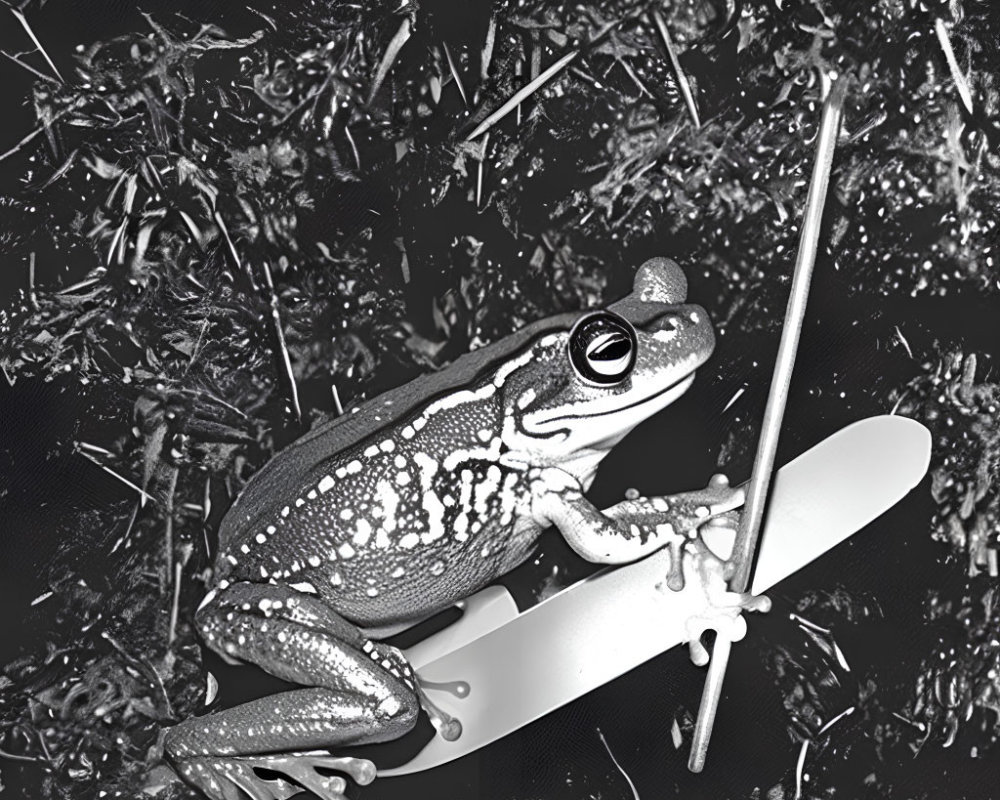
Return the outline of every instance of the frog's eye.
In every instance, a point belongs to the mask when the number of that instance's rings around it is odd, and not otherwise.
[[[637,346],[636,335],[631,325],[621,317],[608,311],[600,311],[582,317],[571,330],[568,344],[570,361],[578,374],[586,380],[598,384],[607,385],[619,383],[630,373],[635,362]]]

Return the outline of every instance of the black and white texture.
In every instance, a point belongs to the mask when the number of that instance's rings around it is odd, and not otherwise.
[[[794,259],[826,69],[851,79],[807,320],[786,417],[779,464],[857,418],[894,411],[926,423],[935,437],[930,476],[908,500],[818,564],[781,584],[773,609],[735,649],[706,773],[693,778],[683,766],[703,674],[677,649],[452,768],[364,786],[362,797],[556,798],[692,796],[991,797],[1000,713],[997,583],[998,459],[996,207],[999,199],[997,54],[1000,14],[987,0],[861,3],[836,0],[562,3],[147,3],[36,1],[0,7],[4,113],[0,166],[0,552],[3,600],[0,687],[0,783],[15,797],[137,796],[147,786],[186,796],[158,767],[158,731],[203,709],[207,668],[219,679],[224,705],[274,688],[206,656],[190,622],[208,585],[221,516],[250,475],[315,423],[553,312],[597,306],[626,292],[637,266],[655,254],[677,259],[716,329],[718,347],[685,397],[614,450],[591,492],[598,506],[617,502],[631,486],[648,496],[698,487],[720,468],[738,481],[748,474]],[[533,600],[589,570],[553,536],[511,582],[514,593]]]

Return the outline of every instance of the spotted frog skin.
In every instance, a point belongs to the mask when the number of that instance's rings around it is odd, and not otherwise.
[[[452,605],[505,574],[530,556],[542,531],[553,524],[582,557],[600,563],[628,563],[668,546],[674,554],[669,586],[681,589],[682,547],[697,544],[698,526],[724,517],[742,502],[742,495],[717,477],[705,490],[674,496],[628,500],[601,512],[584,497],[602,458],[633,428],[683,394],[715,346],[712,328],[702,308],[685,304],[686,282],[680,268],[668,259],[653,259],[639,268],[632,293],[603,311],[565,314],[533,324],[499,343],[464,356],[446,369],[381,396],[305,436],[277,456],[250,481],[222,522],[215,583],[195,617],[206,643],[228,660],[253,662],[278,677],[305,687],[187,721],[168,731],[164,748],[181,775],[215,800],[286,797],[300,790],[285,778],[263,781],[253,768],[270,769],[325,798],[342,799],[347,782],[332,769],[367,784],[376,774],[372,762],[299,751],[390,740],[411,729],[422,705],[445,737],[460,736],[460,724],[434,712],[401,652],[377,639]]]

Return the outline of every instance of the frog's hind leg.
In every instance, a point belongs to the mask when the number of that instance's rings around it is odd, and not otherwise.
[[[375,766],[368,760],[297,752],[342,744],[361,744],[395,739],[413,728],[420,710],[415,675],[397,650],[366,639],[357,628],[308,595],[269,585],[237,584],[228,588],[198,614],[198,624],[210,646],[229,656],[252,662],[282,679],[309,687],[251,701],[242,705],[186,721],[166,732],[165,749],[181,775],[215,800],[238,800],[242,791],[255,800],[283,800],[303,787],[328,800],[343,800],[345,779],[325,774],[330,769],[349,774],[360,784],[369,783],[375,776]],[[265,779],[257,770],[281,774],[280,780]]]

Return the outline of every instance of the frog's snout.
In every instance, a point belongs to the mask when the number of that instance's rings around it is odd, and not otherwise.
[[[683,303],[687,295],[687,280],[680,266],[670,258],[656,257],[646,261],[637,271],[634,281],[634,291],[644,303],[661,303],[673,305]]]

